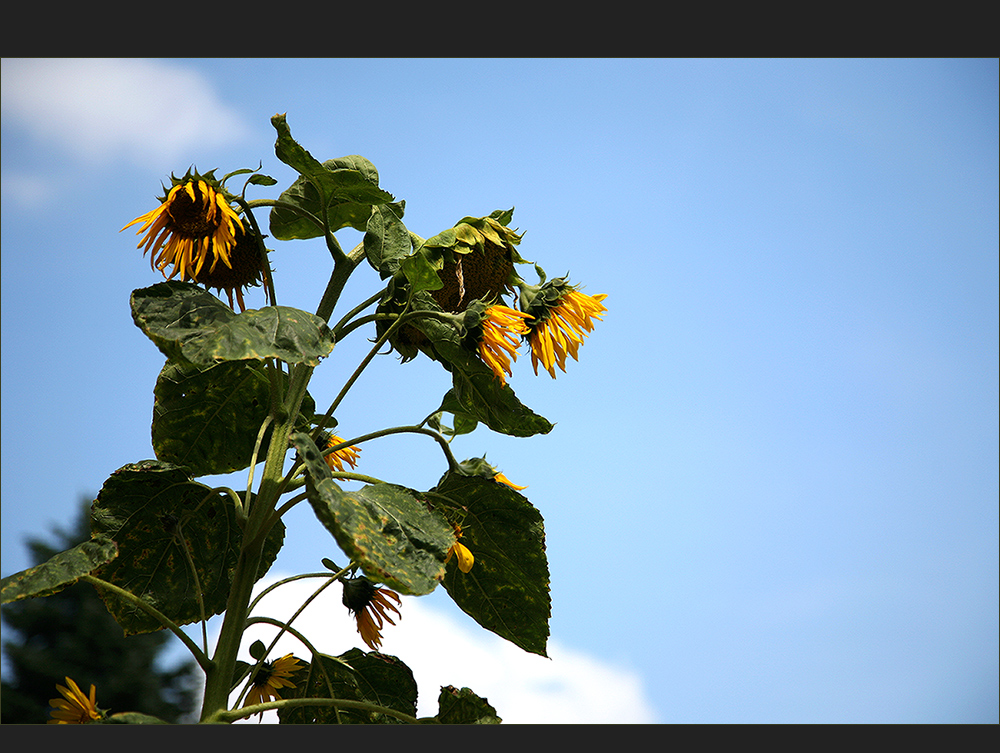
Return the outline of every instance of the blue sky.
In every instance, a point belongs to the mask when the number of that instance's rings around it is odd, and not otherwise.
[[[319,160],[359,153],[377,165],[382,187],[406,202],[406,226],[427,238],[460,219],[514,206],[522,256],[607,297],[608,312],[564,375],[535,377],[525,356],[510,381],[522,401],[557,424],[548,436],[515,440],[480,429],[454,443],[459,457],[485,456],[525,490],[545,518],[553,597],[552,660],[512,657],[439,593],[404,604],[404,618],[382,647],[405,661],[470,671],[467,683],[512,720],[601,721],[708,722],[998,722],[998,69],[997,60],[2,60],[2,574],[28,566],[23,542],[60,524],[120,466],[153,456],[149,435],[153,385],[164,358],[130,321],[128,294],[159,279],[122,225],[152,208],[171,172],[258,167],[286,186],[294,175],[274,157],[271,114],[285,112],[294,136]],[[359,433],[420,419],[435,408],[450,382],[436,363],[378,358],[338,413],[341,428]],[[319,241],[270,242],[280,303],[313,310],[325,285],[329,256]],[[418,489],[434,485],[444,468],[436,447],[408,436],[364,447],[363,470]],[[300,505],[274,571],[303,572],[340,553],[323,528]],[[339,345],[311,383],[316,401],[331,400],[368,345],[357,336]],[[377,275],[358,273],[345,294],[345,309],[377,290]],[[452,664],[456,644],[478,660]],[[345,230],[340,243],[351,248],[361,235]],[[344,620],[334,602],[325,621]],[[247,306],[264,305],[258,288]]]

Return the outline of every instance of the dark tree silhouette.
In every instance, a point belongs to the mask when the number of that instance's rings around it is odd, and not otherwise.
[[[56,684],[65,684],[64,677],[70,676],[86,694],[91,684],[96,685],[98,707],[115,712],[135,711],[154,716],[171,723],[195,721],[195,701],[199,690],[193,660],[165,669],[158,658],[172,637],[164,631],[126,637],[91,585],[79,582],[52,596],[16,601],[2,608],[5,662],[0,699],[0,722],[5,723],[46,723],[49,719],[49,699],[59,697]],[[90,538],[90,501],[86,499],[73,531],[53,530],[55,540],[50,543],[35,539],[26,542],[35,565],[46,561],[54,555]]]

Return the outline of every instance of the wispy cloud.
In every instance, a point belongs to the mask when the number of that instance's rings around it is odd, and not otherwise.
[[[606,660],[574,650],[550,640],[547,658],[530,654],[492,634],[461,614],[455,616],[427,603],[427,599],[403,597],[402,619],[384,629],[382,652],[399,657],[413,672],[419,689],[418,715],[437,714],[437,698],[441,685],[467,686],[494,706],[505,723],[654,723],[658,721],[639,673]],[[339,654],[353,647],[367,650],[356,631],[354,621],[340,602],[342,592],[338,583],[328,589],[297,618],[294,624],[321,652]],[[313,580],[286,584],[263,599],[255,612],[286,620],[319,585]],[[292,652],[307,660],[309,654],[297,640],[284,635],[272,656]],[[245,647],[258,638],[269,644],[277,629],[267,626],[254,626],[245,637]]]
[[[224,102],[209,81],[180,62],[129,59],[4,59],[2,65],[2,105],[5,124],[19,124],[31,138],[47,140],[84,164],[123,160],[159,171],[175,169],[193,146],[201,150],[241,140],[250,133],[239,113]]]

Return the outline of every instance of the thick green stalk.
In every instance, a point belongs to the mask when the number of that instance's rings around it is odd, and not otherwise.
[[[269,447],[258,493],[249,512],[242,545],[212,666],[206,677],[206,686],[201,719],[206,720],[227,707],[229,692],[248,614],[248,608],[259,569],[264,541],[268,532],[267,525],[277,502],[289,434],[293,431],[298,412],[313,368],[300,364],[293,369],[286,402],[282,407],[282,415],[277,418]]]
[[[285,455],[288,449],[288,438],[295,426],[313,367],[297,364],[292,368],[286,396],[276,415],[272,416],[274,429],[268,450],[258,492],[248,513],[240,556],[237,564],[218,643],[212,663],[206,674],[206,684],[201,716],[202,721],[215,720],[226,709],[237,659],[247,621],[253,587],[257,580],[264,544],[282,488]],[[359,244],[350,254],[336,262],[328,285],[316,314],[328,322],[349,276],[364,256],[363,245]]]

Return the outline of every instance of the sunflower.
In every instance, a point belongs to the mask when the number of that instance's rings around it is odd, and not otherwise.
[[[449,550],[445,560],[445,565],[450,560],[453,554],[456,556],[458,566],[461,572],[468,574],[474,565],[474,556],[470,550],[463,544],[457,540]],[[462,528],[460,524],[454,523],[453,525],[457,538],[461,538],[462,534]]]
[[[250,689],[243,704],[243,708],[267,702],[271,699],[281,700],[280,689],[285,688],[294,688],[295,684],[288,679],[293,674],[301,668],[298,659],[291,654],[287,654],[273,662],[264,662],[257,668],[252,677]],[[264,712],[260,712],[261,718]]]
[[[70,677],[64,677],[68,687],[56,684],[57,689],[64,698],[49,699],[49,704],[55,708],[51,712],[52,718],[46,723],[51,724],[84,724],[99,720],[103,717],[103,713],[97,709],[96,700],[96,689],[93,683],[90,687],[89,697],[83,693],[75,682]]]
[[[243,311],[242,288],[257,284],[262,277],[262,263],[255,234],[249,233],[211,172],[204,176],[189,172],[181,179],[172,176],[173,186],[162,199],[159,206],[129,223],[122,230],[142,222],[135,234],[144,236],[137,246],[150,254],[150,264],[168,279],[175,277],[226,290],[232,306],[234,293]]]
[[[344,463],[347,463],[353,469],[357,467],[358,460],[358,456],[361,451],[359,447],[353,445],[342,448],[331,453],[326,452],[331,448],[339,444],[343,443],[344,440],[340,437],[324,431],[321,441],[321,449],[325,453],[324,458],[331,471],[344,472]]]
[[[592,319],[602,320],[601,314],[607,310],[602,302],[607,294],[588,295],[569,285],[563,278],[536,287],[522,286],[521,307],[533,316],[527,337],[530,344],[533,369],[537,376],[539,362],[555,378],[555,365],[565,372],[567,354],[577,361],[577,350],[593,327]]]
[[[465,217],[454,226],[420,242],[412,256],[421,261],[412,268],[437,276],[441,286],[420,291],[429,299],[425,308],[456,314],[466,312],[474,302],[503,303],[503,297],[513,289],[515,263],[525,263],[515,248],[522,236],[506,226],[511,219],[513,210],[497,211],[486,217]],[[419,351],[433,350],[426,334],[417,327],[407,323],[388,338],[405,362],[415,357]],[[379,304],[378,314],[400,314],[410,297],[409,282],[405,274],[397,273],[390,296]],[[383,322],[377,324],[377,332],[381,335],[390,324]]]
[[[521,337],[528,334],[529,330],[525,322],[530,315],[502,305],[492,305],[487,308],[483,319],[480,325],[481,331],[477,350],[480,357],[490,368],[501,382],[506,383],[504,374],[511,377],[510,360],[516,360]]]
[[[376,587],[374,583],[364,576],[354,578],[342,578],[343,588],[343,603],[356,617],[358,631],[365,643],[374,651],[380,649],[382,641],[380,632],[385,621],[392,625],[396,624],[384,610],[388,609],[400,616],[400,611],[387,600],[393,599],[397,604],[402,604],[398,594],[388,588]]]
[[[513,489],[517,491],[520,491],[527,488],[527,486],[520,486],[516,485],[507,478],[503,473],[497,472],[493,479],[497,482],[504,484]]]

